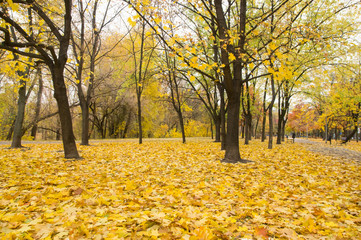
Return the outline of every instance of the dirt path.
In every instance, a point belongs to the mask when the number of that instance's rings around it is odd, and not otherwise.
[[[323,155],[330,156],[344,160],[344,159],[351,160],[355,160],[361,162],[361,152],[359,152],[343,148],[334,144],[331,146],[323,142],[317,142],[311,141],[304,139],[298,139],[300,138],[294,140],[298,143],[304,144],[309,151],[311,151],[323,154]]]

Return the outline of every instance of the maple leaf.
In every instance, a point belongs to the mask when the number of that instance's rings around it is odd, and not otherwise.
[[[261,227],[257,227],[255,230],[255,233],[254,233],[256,237],[261,237],[265,239],[267,239],[269,237],[268,232],[269,231],[265,228]]]
[[[70,195],[74,195],[73,196],[82,194],[83,191],[85,191],[81,188],[79,187],[75,189],[70,189]]]

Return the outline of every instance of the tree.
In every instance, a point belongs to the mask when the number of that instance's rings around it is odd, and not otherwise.
[[[38,88],[37,99],[35,109],[35,113],[33,123],[34,121],[34,123],[31,129],[31,135],[34,141],[36,138],[36,137],[38,126],[38,121],[40,116],[40,112],[42,103],[42,95],[44,87],[43,86],[42,68],[41,65],[38,65],[37,67],[37,71],[36,75],[38,79]]]
[[[74,136],[71,116],[64,77],[64,71],[68,56],[67,54],[69,45],[71,30],[71,18],[72,0],[64,0],[60,6],[53,6],[52,10],[58,13],[50,11],[46,3],[31,0],[23,1],[14,1],[2,2],[2,8],[0,11],[0,17],[6,27],[1,27],[0,30],[3,34],[3,41],[0,48],[13,52],[13,53],[39,60],[47,65],[51,73],[54,90],[54,96],[58,105],[62,136],[65,158],[79,158]],[[34,29],[34,35],[29,34],[28,32],[17,18],[23,9],[30,9],[39,18],[43,25],[38,29]],[[9,26],[13,27],[20,41],[15,42],[11,40]],[[45,30],[49,35],[45,41],[41,36]],[[18,12],[16,14],[7,14],[8,11]],[[34,53],[28,50],[33,47]],[[61,16],[60,18],[56,19],[56,16]],[[64,21],[61,23],[56,21]]]
[[[31,93],[32,89],[34,85],[32,84],[27,92],[27,82],[30,76],[30,66],[32,61],[31,57],[28,61],[24,59],[20,59],[18,54],[13,53],[14,57],[16,78],[18,78],[19,83],[18,92],[17,113],[12,130],[13,130],[13,136],[11,146],[11,148],[20,148],[22,147],[21,143],[21,139],[23,134],[23,129],[22,129],[25,116],[25,109],[27,101]],[[30,8],[28,10],[28,14],[29,26],[28,28],[31,36],[32,36],[33,21]],[[13,27],[11,25],[10,30],[12,39],[14,43],[19,43]]]
[[[182,135],[182,142],[184,143],[186,142],[186,138],[184,125],[183,110],[185,103],[183,98],[182,100],[183,93],[181,89],[181,78],[177,75],[179,74],[178,65],[177,61],[174,54],[170,53],[166,46],[165,47],[163,43],[164,50],[164,54],[165,60],[164,58],[165,65],[164,67],[160,66],[162,74],[164,72],[164,78],[170,92],[169,98],[172,105],[177,114]]]
[[[132,76],[131,77],[134,81],[136,92],[137,102],[138,116],[139,142],[141,145],[143,136],[142,121],[142,104],[141,100],[143,91],[145,87],[153,74],[152,67],[152,59],[154,58],[154,54],[156,46],[155,41],[151,34],[147,34],[147,28],[145,20],[139,19],[138,23],[139,28],[134,31],[129,31],[129,37],[130,49],[128,49],[129,53],[132,57],[133,64],[134,64]]]
[[[107,26],[114,21],[116,17],[121,11],[117,6],[113,6],[111,0],[106,1],[104,7],[99,0],[90,1],[78,0],[77,3],[77,14],[79,19],[73,22],[73,31],[71,36],[72,48],[72,52],[74,56],[74,60],[75,66],[72,66],[75,73],[77,91],[81,109],[82,117],[82,125],[81,145],[89,145],[89,107],[93,100],[96,83],[95,68],[102,58],[108,53],[100,50],[102,46],[101,42],[101,38]],[[103,7],[105,9],[99,21],[97,16]],[[112,49],[121,41],[122,38],[113,44],[115,45],[109,48]],[[114,13],[110,15],[109,11],[114,11]],[[90,22],[87,22],[88,17]]]

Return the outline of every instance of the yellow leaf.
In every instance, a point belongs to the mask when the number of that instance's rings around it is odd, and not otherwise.
[[[136,23],[136,21],[134,21],[132,17],[129,17],[127,21],[128,21],[128,23],[132,26],[130,27],[135,27]]]
[[[25,215],[21,214],[16,214],[8,220],[10,221],[8,222],[22,222],[26,220],[27,218]]]
[[[229,59],[231,62],[235,60],[236,60],[236,58],[233,53],[229,53]]]
[[[161,21],[161,19],[160,18],[156,18],[155,17],[154,22],[159,25]]]
[[[214,236],[212,230],[211,230],[206,227],[202,227],[204,226],[198,228],[193,231],[194,237],[195,235],[197,239],[202,240],[209,240],[213,239]]]

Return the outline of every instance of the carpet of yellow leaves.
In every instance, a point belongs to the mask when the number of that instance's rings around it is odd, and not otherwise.
[[[342,144],[341,147],[351,150],[359,152],[361,152],[361,140],[360,142],[352,141],[353,142],[349,142],[345,144]]]
[[[93,146],[79,146],[80,153],[84,159],[79,161],[68,161],[62,157],[61,144],[39,144],[27,145],[31,149],[0,149],[0,239],[269,239],[361,239],[361,164],[357,162],[339,160],[310,152],[298,144],[285,144],[268,151],[266,144],[254,140],[249,146],[241,146],[241,156],[254,162],[246,164],[226,164],[219,161],[225,154],[220,150],[220,145],[209,140],[202,140],[184,144],[172,141],[158,141],[146,142],[141,145],[131,142],[94,143]]]

